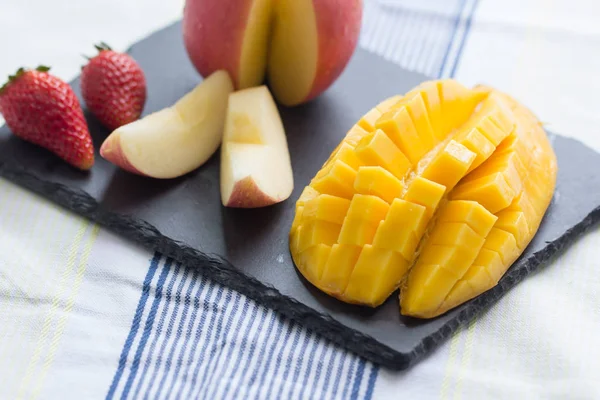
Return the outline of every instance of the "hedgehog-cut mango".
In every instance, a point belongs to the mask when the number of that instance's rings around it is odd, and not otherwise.
[[[396,96],[383,101],[364,115],[347,134],[296,201],[296,211],[290,232],[290,249],[295,264],[304,277],[321,290],[345,302],[375,307],[380,305],[399,288],[401,314],[422,318],[436,317],[494,287],[535,235],[553,196],[557,171],[556,158],[540,122],[529,110],[506,94],[492,88],[480,86],[470,89],[453,80],[426,81],[403,96]]]

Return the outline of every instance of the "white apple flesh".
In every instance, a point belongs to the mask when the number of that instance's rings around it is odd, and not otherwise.
[[[291,195],[293,188],[293,176],[288,147],[283,124],[274,101],[265,85],[232,93],[229,97],[229,102],[221,151],[221,177],[220,181],[222,202],[225,207],[252,208],[268,206],[285,200]]]
[[[207,161],[218,148],[222,138],[228,98],[233,89],[233,84],[227,72],[221,70],[215,72],[179,100],[172,106],[159,111],[117,129],[107,138],[101,147],[100,153],[103,158],[130,172],[155,178],[166,179],[178,177],[195,170]]]

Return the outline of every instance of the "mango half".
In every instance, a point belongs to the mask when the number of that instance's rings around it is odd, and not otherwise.
[[[402,314],[422,318],[438,316],[494,287],[535,235],[553,196],[557,171],[556,157],[540,122],[529,110],[507,95],[492,88],[480,86],[469,89],[453,80],[426,81],[405,95],[386,99],[364,115],[348,133],[302,193],[296,204],[296,213],[290,232],[290,250],[297,269],[317,288],[345,302],[375,307],[381,304],[400,287],[400,310]]]

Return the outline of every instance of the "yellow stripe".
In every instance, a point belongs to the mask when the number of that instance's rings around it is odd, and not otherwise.
[[[462,384],[465,373],[470,361],[472,353],[473,338],[474,336],[475,328],[478,318],[474,318],[471,322],[468,327],[465,346],[462,357],[460,371],[459,375],[458,375],[454,393],[454,399],[459,399],[461,394]]]
[[[9,183],[5,180],[1,178],[0,179],[0,194],[1,192],[0,201],[0,210],[4,211],[4,205],[9,197],[11,192],[14,190],[14,185]],[[0,216],[0,220],[2,219]]]
[[[27,201],[21,201],[16,204],[17,207],[13,208],[11,204],[9,216],[7,218],[0,218],[0,223],[4,231],[12,231],[11,227],[17,217],[20,216],[26,205],[27,205]],[[0,208],[3,212],[5,210],[5,206],[9,199],[4,193],[1,198],[2,202],[0,204]],[[9,185],[9,188],[14,189],[13,185]],[[0,288],[1,289],[3,288],[3,284]]]
[[[447,398],[448,387],[450,386],[451,375],[450,373],[454,364],[462,331],[460,328],[452,337],[449,351],[449,355],[446,366],[444,376],[441,387],[440,398],[443,399]]]
[[[44,208],[39,202],[36,207],[32,207],[32,203],[28,201],[20,201],[16,209],[11,210],[10,218],[1,221],[2,225],[6,230],[13,231],[19,230],[20,232],[29,233],[24,235],[25,239],[21,244],[22,247],[27,249],[36,236],[25,230],[21,229],[25,226],[31,227],[37,221],[39,216]],[[0,315],[5,314],[6,307],[9,307],[9,301],[14,295],[15,287],[8,286],[0,288],[0,291],[10,293],[10,297],[6,296],[6,301],[0,302]],[[0,331],[3,331],[0,341],[0,360],[4,359],[3,354],[7,344],[5,338],[8,331],[9,324],[2,324]],[[7,266],[17,269],[19,274],[18,278],[23,278],[26,282],[30,282],[26,278],[22,267],[7,262]],[[46,225],[50,219],[50,213],[43,214],[42,226]],[[19,218],[19,228],[15,229],[12,225]],[[20,218],[23,215],[27,216],[24,218]],[[11,283],[6,279],[7,284]],[[33,214],[30,209],[34,210]],[[12,325],[13,329],[16,326]]]
[[[75,264],[76,258],[80,244],[90,222],[84,221],[77,231],[73,241],[69,250],[66,266],[61,277],[58,285],[58,289],[54,296],[51,309],[47,314],[35,349],[29,363],[24,377],[21,382],[17,397],[18,399],[22,398],[29,385],[33,372],[37,367],[42,351],[45,346],[50,329],[60,301],[67,285],[67,281]]]
[[[29,342],[29,327],[24,324],[14,323],[10,324],[2,324],[4,328],[0,336],[0,363],[4,362],[8,372],[0,375],[0,388],[4,388],[4,393],[13,393],[12,398],[16,394],[19,382],[25,371],[26,366],[21,363],[15,363],[11,361],[16,359],[25,360],[30,353]],[[45,254],[52,241],[47,241],[43,250],[38,252],[26,263],[18,263],[9,265],[16,279],[23,283],[22,289],[24,293],[30,293],[30,287],[40,282],[40,277],[32,277],[32,271],[39,267],[41,256]],[[49,233],[56,233],[56,227],[54,223],[61,215],[57,213],[44,213],[40,225],[35,231],[35,236],[32,232],[28,237],[48,237]],[[9,307],[13,304],[8,296],[0,305],[0,315],[10,315]],[[29,213],[27,219],[21,222],[25,225],[29,225],[37,218]],[[28,243],[22,243],[27,249]],[[5,340],[8,336],[12,340]]]
[[[34,399],[39,396],[39,392],[44,382],[49,369],[53,362],[63,334],[66,326],[68,316],[72,310],[82,282],[84,274],[87,268],[87,264],[93,245],[97,238],[99,231],[99,226],[94,224],[81,256],[72,290],[66,305],[57,324],[57,328],[50,343],[50,348],[43,365],[41,373],[36,381],[36,385],[30,398]]]
[[[13,319],[12,323],[0,324],[0,369],[7,371],[0,375],[0,387],[5,394],[16,392],[16,382],[22,373],[21,364],[13,361],[19,357],[23,357],[23,350],[25,346],[20,345],[26,336],[20,334],[24,326]],[[36,219],[37,215],[33,215],[30,211],[32,203],[26,200],[14,201],[12,194],[17,187],[6,180],[1,180],[5,189],[0,197],[1,208],[0,215],[0,226],[7,237],[10,233],[22,232],[24,227],[31,226]],[[12,299],[16,292],[16,286],[10,286],[10,281],[6,279],[0,290],[3,295],[0,299],[0,315],[11,315]],[[29,284],[25,269],[11,257],[9,248],[7,254],[4,267],[9,270],[14,280],[25,285]],[[23,248],[28,249],[33,235],[23,235],[23,242],[19,244]],[[42,223],[46,224],[49,220],[49,214],[44,214]],[[16,226],[17,217],[20,224]],[[15,338],[7,341],[8,337]],[[39,214],[41,207],[37,209]]]
[[[35,279],[32,279],[31,274],[32,270],[39,265],[42,254],[47,252],[41,251],[36,254],[33,260],[29,263],[32,267],[28,269],[24,266],[11,266],[16,269],[21,274],[16,278],[24,281],[24,292],[28,293],[30,288],[34,282],[39,282]],[[0,361],[5,360],[9,361],[12,357],[5,357],[5,352],[7,348],[8,341],[6,339],[10,331],[10,337],[20,338],[22,341],[23,337],[14,333],[22,326],[18,324],[4,324],[1,326],[5,328],[0,336]],[[48,229],[38,231],[35,235],[30,235],[30,237],[44,237],[49,232],[50,228],[56,233],[56,226],[53,224],[59,215],[56,213],[46,213],[40,227]],[[6,307],[11,303],[7,300],[0,303],[0,315],[5,314]],[[12,342],[8,350],[19,351],[23,348],[17,343]],[[8,374],[0,374],[0,388],[6,384],[4,382]],[[50,241],[48,241],[44,250],[48,248]],[[27,246],[30,243],[28,242],[23,245]]]

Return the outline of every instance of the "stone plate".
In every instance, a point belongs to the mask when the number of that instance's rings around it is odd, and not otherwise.
[[[5,177],[111,229],[127,238],[200,270],[215,281],[235,289],[367,359],[393,369],[406,369],[442,343],[460,326],[466,324],[530,273],[542,266],[599,219],[600,195],[600,155],[576,141],[555,135],[551,136],[558,158],[559,171],[557,188],[552,204],[534,240],[496,287],[475,299],[436,319],[420,321],[399,315],[397,293],[378,309],[348,305],[332,298],[315,289],[296,272],[288,250],[288,233],[294,213],[294,204],[302,190],[355,121],[365,112],[386,97],[405,92],[427,78],[404,70],[365,50],[357,50],[345,73],[323,96],[304,106],[280,109],[288,137],[295,178],[295,189],[290,199],[276,206],[252,210],[225,209],[220,205],[218,153],[196,171],[178,179],[163,181],[135,176],[117,169],[99,157],[91,172],[85,173],[74,170],[45,150],[26,143],[11,135],[6,127],[0,128],[0,174]],[[134,45],[129,51],[142,65],[148,79],[148,99],[145,114],[169,106],[201,80],[189,61],[183,47],[180,22],[158,32]],[[92,118],[88,118],[96,149],[109,133]],[[79,95],[79,83],[76,79],[72,84]]]

